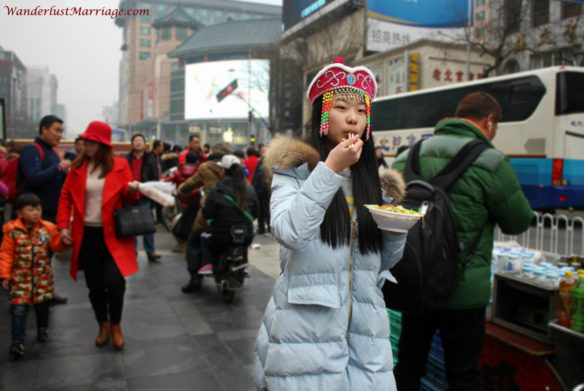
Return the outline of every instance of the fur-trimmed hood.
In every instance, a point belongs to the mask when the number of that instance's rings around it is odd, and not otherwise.
[[[312,171],[320,159],[320,154],[315,148],[302,140],[279,135],[270,141],[264,157],[265,179],[268,188],[273,177],[272,168],[285,169],[293,169],[307,162],[309,172]],[[406,184],[400,172],[391,168],[387,168],[381,171],[380,176],[381,184],[387,195],[393,197],[393,204],[400,203],[405,196],[406,190]]]
[[[282,135],[278,135],[268,143],[264,159],[266,172],[266,176],[271,181],[272,174],[271,169],[274,167],[280,169],[290,169],[295,168],[307,162],[309,171],[312,171],[320,159],[320,155],[314,147],[299,139],[291,138]]]

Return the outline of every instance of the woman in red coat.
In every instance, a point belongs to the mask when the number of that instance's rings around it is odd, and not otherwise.
[[[137,202],[138,183],[132,183],[132,176],[126,159],[114,156],[111,143],[111,127],[104,122],[95,121],[90,123],[86,131],[78,136],[84,139],[85,149],[73,162],[62,191],[58,209],[57,222],[63,242],[74,245],[69,272],[75,281],[78,270],[84,270],[90,301],[99,325],[99,333],[95,341],[96,346],[104,346],[111,336],[114,348],[121,349],[125,343],[120,325],[125,287],[125,277],[134,273],[138,269],[133,237],[119,238],[115,235],[114,210],[121,207],[123,198],[129,203]]]

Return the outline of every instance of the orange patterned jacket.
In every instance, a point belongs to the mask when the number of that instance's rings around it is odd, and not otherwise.
[[[0,251],[0,278],[10,280],[10,299],[12,305],[38,304],[53,298],[54,278],[50,263],[50,251],[59,252],[67,249],[60,239],[60,235],[55,225],[47,221],[39,220],[29,231],[19,218],[6,223],[3,228],[4,235]]]

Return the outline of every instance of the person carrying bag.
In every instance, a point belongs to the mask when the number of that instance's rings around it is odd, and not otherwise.
[[[121,237],[117,235],[114,220],[115,210],[121,208],[124,202],[135,203],[138,199],[138,183],[132,181],[132,176],[127,160],[114,155],[111,142],[111,127],[104,122],[93,121],[81,136],[85,142],[85,149],[73,162],[61,194],[57,217],[57,225],[64,243],[73,245],[70,267],[70,274],[76,281],[78,270],[84,270],[86,284],[89,289],[89,298],[99,326],[99,332],[95,342],[96,346],[104,346],[111,338],[115,349],[123,348],[125,341],[121,328],[121,319],[125,288],[125,277],[135,273],[138,269],[133,237]]]

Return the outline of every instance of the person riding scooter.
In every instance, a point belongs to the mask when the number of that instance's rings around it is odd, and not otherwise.
[[[222,180],[213,188],[209,192],[202,210],[202,214],[206,221],[208,226],[201,236],[201,246],[203,261],[213,265],[219,253],[235,247],[247,248],[251,243],[254,237],[253,222],[258,213],[259,203],[254,188],[247,182],[239,159],[233,155],[225,155],[218,164],[222,169]]]

